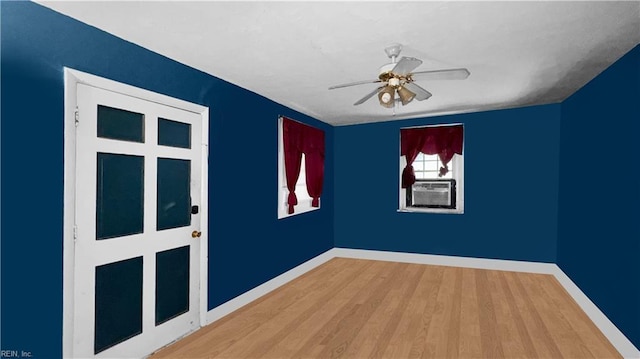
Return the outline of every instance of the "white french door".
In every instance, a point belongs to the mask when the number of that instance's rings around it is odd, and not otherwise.
[[[76,128],[75,175],[75,235],[73,277],[73,357],[142,357],[200,327],[201,249],[200,242],[207,236],[201,236],[202,206],[202,190],[203,151],[201,142],[203,127],[200,114],[78,83],[77,88],[78,119]]]

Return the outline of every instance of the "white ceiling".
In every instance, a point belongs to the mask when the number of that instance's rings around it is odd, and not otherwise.
[[[561,102],[640,42],[640,2],[547,1],[521,2],[448,1],[378,2],[293,2],[234,2],[206,1],[57,2],[37,1],[43,5],[158,53],[249,90],[322,121],[335,125],[382,121]],[[430,99],[398,107],[394,117],[391,110],[380,106],[376,96],[358,107],[352,104],[376,88],[376,84],[366,84],[341,89],[327,90],[333,85],[377,78],[379,67],[390,61],[383,49],[394,42],[404,45],[401,55],[420,58],[424,63],[414,71],[466,67],[472,74],[465,80],[415,82],[433,94]]]

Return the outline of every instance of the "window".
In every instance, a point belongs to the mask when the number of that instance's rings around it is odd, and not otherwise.
[[[320,208],[320,197],[322,190],[324,159],[324,131],[289,119],[281,116],[278,122],[278,218],[281,219],[294,215],[309,212]],[[297,204],[291,205],[287,174],[287,161],[285,157],[285,141],[289,141],[289,147],[300,156],[300,165],[299,174],[295,182],[294,197]],[[295,178],[296,156],[289,157],[289,161],[293,166],[289,170],[289,178]],[[315,201],[311,194],[315,194]],[[285,131],[285,126],[289,130]],[[285,135],[285,132],[290,136]]]
[[[295,207],[295,212],[292,214],[288,214],[288,190],[284,165],[284,152],[282,149],[282,144],[279,147],[279,154],[278,165],[279,169],[278,192],[278,219],[285,218],[292,215],[303,213],[319,209],[320,208],[312,207],[312,199],[309,195],[306,188],[306,179],[305,156],[303,153],[302,157],[300,174],[295,187],[295,191],[298,203]],[[280,136],[280,144],[282,141],[282,136]]]
[[[453,171],[451,170],[447,172],[444,176],[440,177],[438,176],[439,170],[443,166],[442,162],[437,154],[430,155],[419,153],[413,163],[414,171],[416,180],[429,179],[435,179],[444,178],[449,179],[453,178]]]
[[[399,211],[406,212],[464,213],[464,167],[463,144],[463,126],[458,124],[407,128],[401,130],[401,142],[399,174]],[[413,158],[411,164],[407,167],[407,158]]]

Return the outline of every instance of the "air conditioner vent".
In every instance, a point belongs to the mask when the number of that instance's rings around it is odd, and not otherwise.
[[[412,186],[410,190],[407,194],[407,206],[435,208],[447,208],[456,209],[456,185],[455,180],[451,179],[443,180],[437,180],[417,180]]]

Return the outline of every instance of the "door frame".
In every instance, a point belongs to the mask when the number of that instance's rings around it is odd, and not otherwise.
[[[73,339],[74,335],[74,292],[75,242],[74,237],[76,218],[75,206],[76,192],[76,128],[77,84],[83,84],[157,103],[199,114],[202,120],[202,129],[201,148],[202,154],[200,211],[202,236],[199,241],[200,245],[199,326],[206,324],[207,304],[208,260],[208,179],[209,119],[209,108],[207,107],[132,86],[66,67],[64,67],[64,199],[63,222],[63,336],[62,340],[63,352],[63,357],[70,358],[74,356]]]

